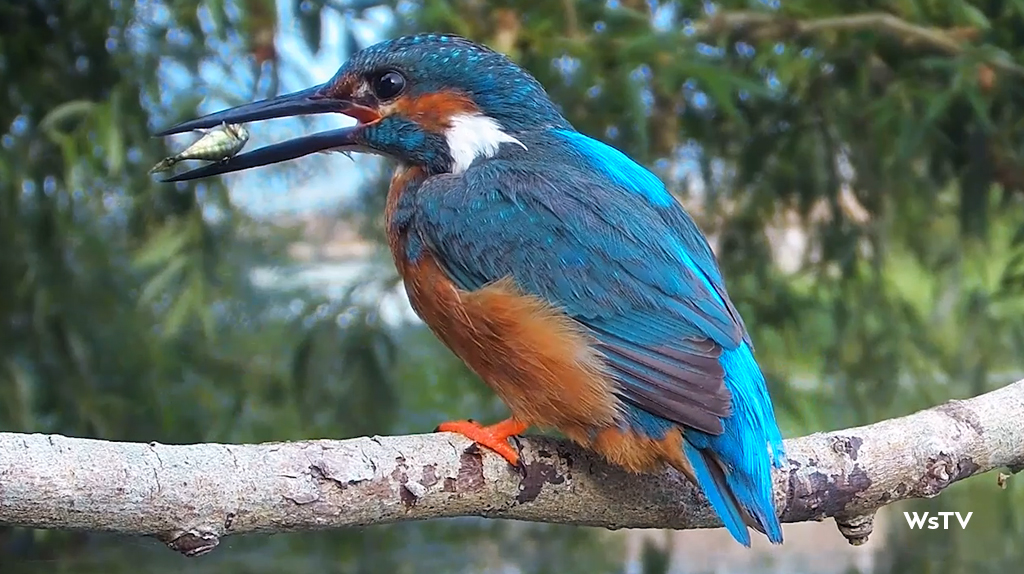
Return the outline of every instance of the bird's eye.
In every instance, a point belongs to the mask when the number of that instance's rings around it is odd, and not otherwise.
[[[389,100],[399,95],[405,87],[406,81],[404,77],[396,71],[390,70],[376,75],[371,81],[371,88],[376,96],[381,100]]]

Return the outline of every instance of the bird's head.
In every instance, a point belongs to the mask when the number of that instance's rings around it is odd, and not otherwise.
[[[450,35],[422,34],[385,41],[359,51],[326,83],[301,91],[225,110],[174,126],[158,134],[166,135],[228,123],[235,124],[280,117],[322,113],[340,113],[357,119],[357,125],[318,133],[269,146],[175,176],[166,181],[195,179],[293,159],[319,151],[335,150],[368,152],[392,157],[406,164],[420,166],[430,173],[459,172],[481,155],[493,155],[502,144],[523,146],[516,134],[552,127],[569,127],[536,79],[503,55],[465,39]]]

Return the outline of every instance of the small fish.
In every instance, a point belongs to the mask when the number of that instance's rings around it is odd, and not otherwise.
[[[205,134],[184,150],[173,156],[168,157],[160,161],[150,170],[151,174],[168,170],[180,161],[191,160],[224,161],[236,155],[245,145],[249,138],[249,131],[241,124],[229,124],[225,123],[217,127],[206,130],[198,130]]]

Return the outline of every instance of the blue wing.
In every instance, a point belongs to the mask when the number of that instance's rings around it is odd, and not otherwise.
[[[730,394],[725,384],[721,352],[736,349],[746,338],[746,332],[725,291],[709,248],[690,218],[672,225],[661,213],[666,207],[639,193],[631,193],[594,170],[530,162],[495,160],[479,163],[460,176],[435,176],[414,193],[417,205],[413,232],[435,254],[455,284],[469,291],[510,276],[523,291],[544,298],[588,328],[599,343],[624,400],[652,414],[715,436],[723,432],[722,419],[731,414]]]

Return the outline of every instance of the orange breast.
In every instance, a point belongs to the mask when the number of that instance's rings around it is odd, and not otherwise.
[[[557,429],[576,442],[592,448],[613,462],[633,471],[646,471],[665,461],[679,468],[687,467],[681,451],[681,431],[672,432],[663,440],[654,440],[617,427],[620,402],[614,394],[614,383],[603,372],[603,359],[579,324],[545,301],[519,291],[511,278],[505,278],[476,291],[467,292],[454,285],[428,250],[414,263],[404,258],[405,236],[394,233],[389,239],[395,260],[414,310],[443,342],[493,389],[511,410],[514,417],[530,425]],[[417,174],[404,170],[393,179],[387,214],[393,213],[404,182]]]
[[[540,300],[519,293],[508,278],[474,292],[461,291],[449,280],[430,253],[426,253],[416,263],[404,265],[404,279],[412,306],[443,342],[494,389],[519,419],[530,424],[557,428],[567,431],[606,427],[614,424],[616,404],[610,382],[601,372],[601,360],[579,329],[565,316]]]

